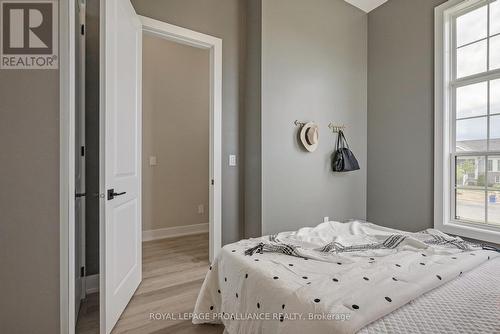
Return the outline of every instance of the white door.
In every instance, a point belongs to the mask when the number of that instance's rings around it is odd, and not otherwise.
[[[141,219],[141,128],[142,26],[129,0],[107,0],[101,2],[102,9],[103,29],[101,50],[101,72],[103,76],[101,82],[102,91],[101,112],[102,129],[101,134],[102,146],[101,159],[104,163],[101,188],[104,192],[101,220],[101,275],[101,296],[101,333],[110,333],[138,286],[142,278]]]

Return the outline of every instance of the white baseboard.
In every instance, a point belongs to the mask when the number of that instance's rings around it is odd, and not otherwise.
[[[95,293],[99,291],[99,274],[95,274],[95,275],[86,276],[85,279],[85,291],[87,295],[90,294]]]
[[[190,235],[194,234],[207,233],[209,232],[209,223],[201,223],[203,224],[198,224],[183,226],[164,228],[163,229],[147,230],[143,231],[142,235],[143,237],[143,241],[149,241],[174,237]]]

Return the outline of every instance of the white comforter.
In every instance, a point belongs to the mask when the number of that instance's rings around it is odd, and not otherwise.
[[[208,272],[197,300],[193,323],[223,323],[228,333],[353,333],[423,294],[453,279],[499,254],[495,252],[482,250],[466,251],[443,245],[428,245],[421,241],[422,234],[414,234],[386,228],[365,222],[354,221],[347,223],[330,222],[321,224],[314,228],[305,228],[295,232],[285,232],[277,235],[271,240],[296,246],[301,257],[289,256],[281,253],[267,252],[246,256],[244,252],[262,242],[269,243],[270,237],[244,240],[224,247]],[[381,248],[347,252],[319,252],[315,250],[334,241],[344,246],[352,246],[379,243],[394,234],[404,234],[407,238],[395,248]],[[442,233],[428,229],[428,233],[448,238]]]

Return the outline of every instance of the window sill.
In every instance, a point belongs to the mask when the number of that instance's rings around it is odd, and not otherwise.
[[[446,233],[477,240],[491,243],[500,244],[500,225],[499,227],[488,225],[481,226],[479,225],[469,224],[458,221],[451,221],[436,228]]]

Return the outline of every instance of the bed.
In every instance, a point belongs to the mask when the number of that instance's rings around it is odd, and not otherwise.
[[[500,333],[500,260],[499,253],[431,229],[418,233],[411,233],[387,228],[361,221],[351,221],[346,223],[334,222],[323,223],[314,228],[304,228],[294,232],[285,232],[270,236],[244,240],[225,246],[208,271],[196,303],[193,318],[194,324],[209,323],[224,324],[226,333],[380,333]]]

